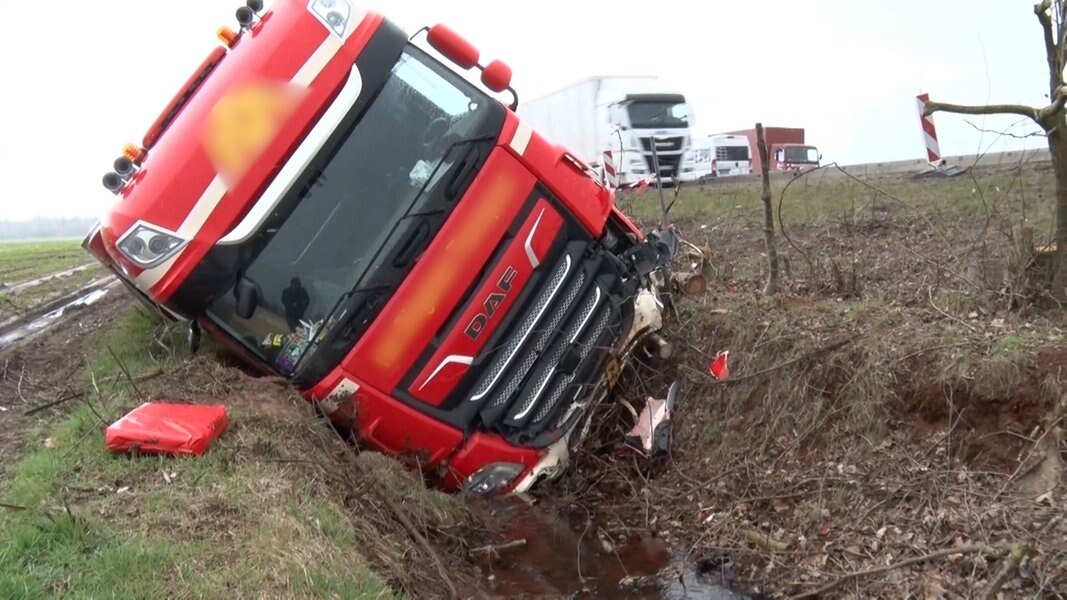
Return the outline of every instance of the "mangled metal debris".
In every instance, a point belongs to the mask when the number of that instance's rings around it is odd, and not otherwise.
[[[636,423],[625,437],[628,446],[641,451],[646,456],[656,456],[668,453],[671,445],[673,429],[672,418],[680,388],[680,381],[675,381],[669,388],[666,398],[662,399],[647,397],[645,408],[639,414],[627,405],[635,416]]]

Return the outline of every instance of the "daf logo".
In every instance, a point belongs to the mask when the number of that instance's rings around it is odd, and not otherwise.
[[[518,272],[513,267],[508,266],[497,283],[497,290],[490,292],[482,302],[482,311],[475,315],[464,331],[471,340],[477,340],[486,328],[491,318],[495,315],[507,296],[512,290],[512,283]]]

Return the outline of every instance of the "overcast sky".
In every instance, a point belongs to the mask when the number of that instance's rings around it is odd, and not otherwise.
[[[923,89],[937,99],[967,103],[1002,102],[1047,103],[1043,47],[1031,0],[896,0],[889,2],[846,0],[793,0],[677,2],[595,2],[544,0],[529,2],[413,0],[399,1],[371,0],[363,5],[384,13],[409,32],[429,23],[446,22],[480,48],[485,59],[500,58],[512,65],[519,98],[533,98],[594,74],[656,74],[689,97],[698,134],[745,128],[762,119],[765,125],[805,127],[809,142],[820,147],[825,160],[844,164],[923,157],[914,96]],[[97,215],[113,200],[98,182],[124,143],[140,140],[146,128],[214,45],[217,26],[231,24],[238,2],[214,0],[105,0],[87,1],[59,0],[45,4],[27,1],[6,3],[0,26],[0,67],[7,81],[0,107],[0,155],[6,176],[1,218]],[[944,155],[1041,146],[1042,139],[1017,140],[977,131],[960,117],[939,114],[936,119]],[[1018,118],[972,120],[982,129],[1003,130]]]

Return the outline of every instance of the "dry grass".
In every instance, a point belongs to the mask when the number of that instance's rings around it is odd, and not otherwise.
[[[1013,545],[1024,545],[1028,553],[1010,574],[1003,590],[1030,597],[1053,597],[1067,589],[1067,530],[1056,501],[1067,489],[1060,458],[1067,455],[1059,414],[1067,356],[1062,311],[1043,307],[1040,298],[1003,285],[1006,276],[985,273],[990,262],[1006,272],[1020,226],[1047,224],[1048,173],[1028,170],[940,181],[880,180],[877,190],[856,182],[810,180],[791,185],[782,202],[790,242],[778,238],[789,265],[780,297],[765,299],[759,205],[755,190],[729,186],[681,193],[674,218],[686,239],[709,250],[712,282],[706,295],[676,298],[677,311],[665,335],[680,347],[674,363],[629,372],[623,393],[631,402],[662,393],[676,376],[688,382],[676,416],[674,456],[652,465],[616,459],[611,438],[630,424],[625,412],[605,407],[596,441],[580,456],[575,473],[550,492],[581,504],[609,523],[615,540],[651,531],[677,545],[684,556],[736,578],[742,586],[786,595],[811,591],[841,576],[960,545],[978,545],[994,552],[936,558],[922,565],[854,579],[829,594],[844,597],[960,596],[992,588]],[[718,350],[730,350],[732,384],[715,383],[706,366]],[[874,201],[895,207],[869,219]],[[1047,474],[1035,487],[1028,478],[1033,471]]]

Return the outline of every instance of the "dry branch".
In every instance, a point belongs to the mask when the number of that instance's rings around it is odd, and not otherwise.
[[[108,352],[116,362],[122,372],[131,386],[134,392],[140,401],[145,402],[146,398],[142,392],[138,387],[135,381],[123,360],[122,361],[110,346],[105,346]]]
[[[415,544],[423,550],[430,559],[440,579],[446,588],[445,593],[448,598],[457,599],[461,597],[452,580],[441,556],[432,546],[427,538],[416,526],[404,508],[398,502],[388,502],[387,507],[394,517],[403,527]],[[354,472],[359,473],[362,479],[380,487],[385,488],[384,483],[372,472],[361,467],[357,460],[356,451],[335,430],[345,449],[344,454]]]
[[[65,402],[83,397],[86,393],[82,391],[76,391],[64,395],[53,401],[29,409],[22,414],[29,416],[56,406]],[[150,380],[163,374],[163,369],[157,369],[148,373],[139,375],[133,378],[134,381],[139,382]],[[100,383],[113,381],[118,377],[112,376],[101,378]]]
[[[528,542],[525,538],[521,538],[497,545],[489,545],[473,548],[467,553],[473,555],[479,553],[484,553],[487,555],[498,555],[500,551],[523,546]]]
[[[923,115],[928,116],[935,112],[949,112],[958,114],[977,115],[1012,114],[1020,115],[1031,119],[1040,124],[1039,110],[1030,106],[1014,104],[984,105],[962,105],[932,101],[928,101],[925,107]]]
[[[701,273],[693,272],[675,272],[671,274],[672,283],[684,294],[689,295],[696,295],[704,293],[707,288],[707,280]]]
[[[1012,548],[1006,559],[1003,567],[998,575],[989,588],[984,596],[985,600],[995,600],[1003,586],[1014,576],[1027,552],[1027,547],[1021,543]]]
[[[827,593],[854,579],[875,575],[878,575],[909,566],[923,563],[934,559],[957,554],[971,554],[975,553],[998,554],[1002,552],[998,549],[986,546],[974,545],[946,549],[907,559],[887,566],[850,573],[818,589],[792,596],[789,600],[817,597]]]
[[[774,235],[774,225],[769,173],[769,149],[766,142],[762,123],[757,123],[756,128],[758,149],[761,161],[762,192],[761,197],[764,208],[764,233],[768,263],[768,276],[765,293],[769,295],[778,294],[779,282],[778,258]]]
[[[815,349],[802,355],[766,369],[750,374],[738,377],[733,377],[723,380],[713,380],[713,383],[720,385],[735,385],[742,382],[767,375],[786,368],[808,359],[825,354],[849,344],[860,338],[847,338],[830,343]]]
[[[750,529],[741,529],[742,533],[747,540],[754,544],[762,546],[776,552],[785,552],[788,548],[788,544],[772,537],[768,534],[764,534],[758,531]]]

